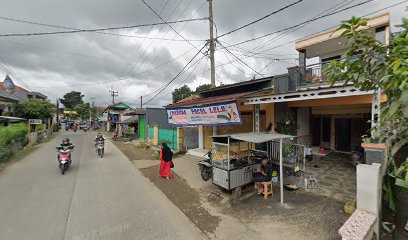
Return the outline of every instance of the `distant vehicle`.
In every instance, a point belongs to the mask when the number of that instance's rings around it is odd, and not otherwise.
[[[96,150],[98,154],[101,158],[103,158],[104,152],[104,141],[102,140],[98,140],[100,141],[96,141],[95,148],[96,146]]]
[[[72,160],[71,155],[72,150],[73,152],[74,146],[72,145],[68,146],[59,146],[57,147],[58,153],[58,157],[59,167],[62,175],[64,175],[65,171],[68,170],[71,165]]]

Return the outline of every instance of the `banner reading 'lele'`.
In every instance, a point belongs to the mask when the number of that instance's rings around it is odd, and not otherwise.
[[[240,116],[236,102],[226,103],[218,104],[196,107],[183,108],[173,109],[167,109],[167,115],[169,124],[174,125],[180,126],[197,125],[210,125],[214,126],[221,125],[238,124],[242,124],[241,116]]]

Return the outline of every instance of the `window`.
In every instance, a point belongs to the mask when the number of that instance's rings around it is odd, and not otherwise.
[[[375,39],[381,43],[384,44],[386,44],[386,28],[385,26],[383,27],[379,27],[375,29]]]

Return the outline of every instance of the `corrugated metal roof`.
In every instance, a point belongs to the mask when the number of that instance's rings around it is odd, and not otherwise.
[[[212,136],[215,137],[229,137],[233,139],[254,143],[262,143],[272,141],[274,140],[287,139],[295,138],[295,136],[288,135],[270,132],[251,132],[247,133],[241,133],[235,134]]]
[[[247,92],[245,93],[241,93],[219,96],[204,98],[200,98],[188,100],[172,104],[166,106],[166,108],[178,108],[183,107],[198,106],[210,104],[215,103],[227,102],[229,101],[236,100],[239,98],[249,94],[253,92]]]

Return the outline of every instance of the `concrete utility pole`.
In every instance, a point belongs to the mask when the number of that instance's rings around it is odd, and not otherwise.
[[[211,87],[215,87],[215,61],[214,56],[215,46],[213,28],[214,28],[213,19],[213,9],[212,4],[213,0],[208,0],[209,2],[209,15],[210,33],[210,52],[211,70]]]
[[[90,100],[92,100],[92,104],[90,105],[89,114],[89,128],[91,126],[92,120],[92,108],[94,105],[94,101],[93,100],[97,99],[95,97],[91,97]]]
[[[141,96],[140,99],[140,107],[142,110],[143,106],[143,96]]]
[[[60,131],[59,130],[59,100],[57,97],[56,104],[56,132]]]
[[[211,88],[213,88],[216,86],[215,83],[215,63],[214,54],[215,48],[214,35],[213,31],[214,31],[213,12],[213,4],[212,6],[213,0],[208,0],[209,2],[209,14],[210,34],[210,53],[211,73]],[[213,136],[217,135],[217,131],[216,126],[213,126]]]
[[[112,97],[112,104],[116,103],[115,102],[115,97],[118,96],[118,91],[110,90],[109,91]]]

